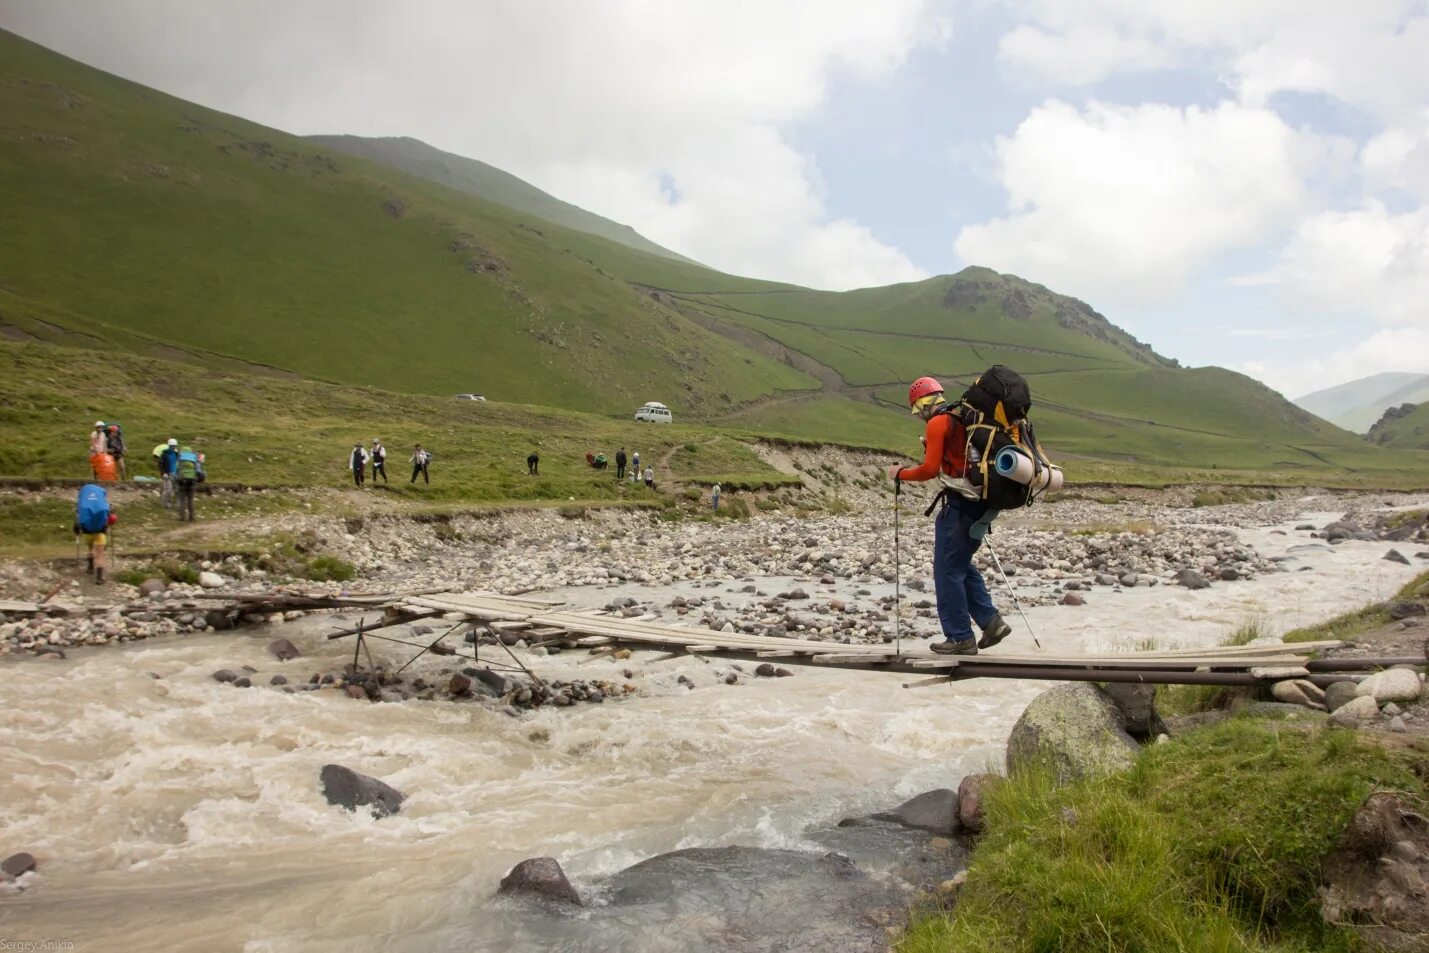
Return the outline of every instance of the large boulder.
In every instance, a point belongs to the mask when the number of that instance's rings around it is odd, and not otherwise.
[[[268,651],[282,662],[301,657],[301,652],[289,639],[281,638],[273,641],[268,645]]]
[[[1358,682],[1350,680],[1343,680],[1332,683],[1325,688],[1325,703],[1329,711],[1334,712],[1360,695]]]
[[[1122,714],[1112,699],[1100,688],[1093,684],[1073,683],[1052,689],[1036,697],[1015,724],[1008,739],[1006,759],[1009,776],[1044,762],[1062,783],[1131,768],[1140,745],[1124,730]]]
[[[583,907],[583,901],[566,876],[558,861],[551,857],[539,857],[520,861],[501,881],[498,893],[533,896],[544,899]]]
[[[1322,867],[1321,912],[1326,923],[1348,925],[1367,941],[1371,949],[1408,951],[1429,949],[1429,904],[1425,900],[1429,871],[1429,820],[1394,793],[1378,792],[1370,795],[1357,811]]]
[[[948,789],[936,789],[921,794],[907,801],[890,812],[874,815],[876,819],[892,821],[908,827],[945,835],[955,833],[958,823],[958,793]]]
[[[960,783],[958,791],[958,821],[962,828],[971,833],[980,833],[985,826],[984,803],[987,791],[995,784],[1001,781],[1000,776],[988,773],[967,775]]]
[[[1411,669],[1392,668],[1373,674],[1359,684],[1358,694],[1371,696],[1378,705],[1390,702],[1416,702],[1420,696],[1422,689],[1417,673]]]
[[[1175,575],[1174,580],[1178,585],[1194,590],[1204,589],[1210,587],[1211,583],[1204,575],[1190,568],[1184,568]]]
[[[324,794],[329,803],[352,810],[362,807],[370,807],[374,816],[378,818],[397,813],[405,799],[405,794],[379,780],[359,773],[340,765],[328,764],[321,769],[320,778]]]
[[[208,589],[215,589],[224,587],[227,583],[223,576],[217,573],[210,571],[203,571],[199,573],[198,580],[200,587]]]
[[[888,927],[901,923],[909,900],[893,877],[871,877],[846,855],[733,846],[718,848],[690,848],[654,857],[612,875],[603,891],[610,906],[594,910],[588,921],[582,916],[581,948],[592,950],[664,951],[688,950],[738,953],[887,953],[890,941]],[[570,948],[569,939],[532,949]]]
[[[1166,726],[1155,708],[1156,687],[1150,684],[1113,682],[1101,685],[1103,690],[1116,706],[1122,717],[1122,725],[1128,734],[1138,741],[1147,741],[1166,731]]]
[[[8,878],[15,879],[27,873],[36,869],[37,865],[34,857],[29,852],[19,852],[4,859],[0,864],[0,871]]]
[[[1330,721],[1337,726],[1349,728],[1357,728],[1375,718],[1379,712],[1378,705],[1371,695],[1362,694],[1337,708],[1330,716]]]

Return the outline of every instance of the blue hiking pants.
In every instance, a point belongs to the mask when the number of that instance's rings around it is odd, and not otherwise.
[[[986,513],[986,504],[951,495],[936,517],[933,571],[939,619],[945,638],[951,641],[962,641],[973,637],[970,618],[981,627],[986,626],[997,614],[980,572],[972,563],[973,556],[981,545],[981,539],[971,539],[969,528]]]

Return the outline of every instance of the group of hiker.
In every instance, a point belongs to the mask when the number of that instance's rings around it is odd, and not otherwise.
[[[349,457],[349,465],[356,487],[365,486],[367,466],[371,465],[371,480],[375,483],[380,475],[384,484],[389,483],[386,470],[387,451],[380,438],[374,438],[370,451],[360,442],[355,443]],[[418,477],[422,477],[426,484],[430,484],[429,467],[434,455],[417,443],[409,460],[412,465],[412,471],[409,483],[415,483]]]
[[[177,508],[179,521],[194,521],[194,498],[197,484],[205,482],[204,455],[187,446],[180,446],[176,438],[171,438],[153,448],[152,456],[160,489],[161,502],[168,508]],[[118,422],[95,421],[89,440],[89,459],[95,484],[128,480],[127,447],[122,427]],[[136,476],[136,480],[154,480],[150,477]]]
[[[622,446],[615,454],[614,459],[616,470],[615,478],[621,482],[628,477],[631,483],[642,482],[650,489],[655,489],[655,475],[653,466],[647,464],[642,472],[640,454],[638,450],[627,456],[626,448]],[[587,451],[585,458],[588,465],[593,468],[603,470],[608,468],[609,462],[606,454]]]
[[[126,446],[121,425],[115,422],[96,421],[89,440],[89,453],[93,482],[83,485],[77,495],[73,531],[77,546],[82,540],[87,550],[87,570],[93,573],[96,583],[103,584],[106,565],[106,551],[117,519],[104,484],[128,479]],[[172,437],[153,448],[152,453],[162,505],[177,510],[178,521],[195,521],[195,497],[198,484],[205,482],[204,456]],[[153,482],[154,477],[135,477]]]

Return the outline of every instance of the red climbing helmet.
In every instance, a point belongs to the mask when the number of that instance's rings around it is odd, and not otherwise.
[[[937,393],[942,393],[944,389],[937,380],[929,376],[923,376],[914,381],[910,387],[908,401],[910,408],[921,398]]]

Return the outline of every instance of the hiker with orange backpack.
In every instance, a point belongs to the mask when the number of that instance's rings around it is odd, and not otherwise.
[[[980,547],[991,516],[995,515],[968,480],[967,429],[945,397],[942,385],[932,377],[921,377],[910,386],[908,401],[911,413],[925,421],[923,463],[916,467],[891,466],[887,474],[896,483],[938,480],[944,485],[929,510],[942,503],[935,522],[933,569],[938,613],[945,640],[929,646],[939,654],[976,655],[980,648],[992,648],[1012,633],[992,601],[982,575],[971,560]],[[969,617],[982,629],[982,638],[975,641]]]

